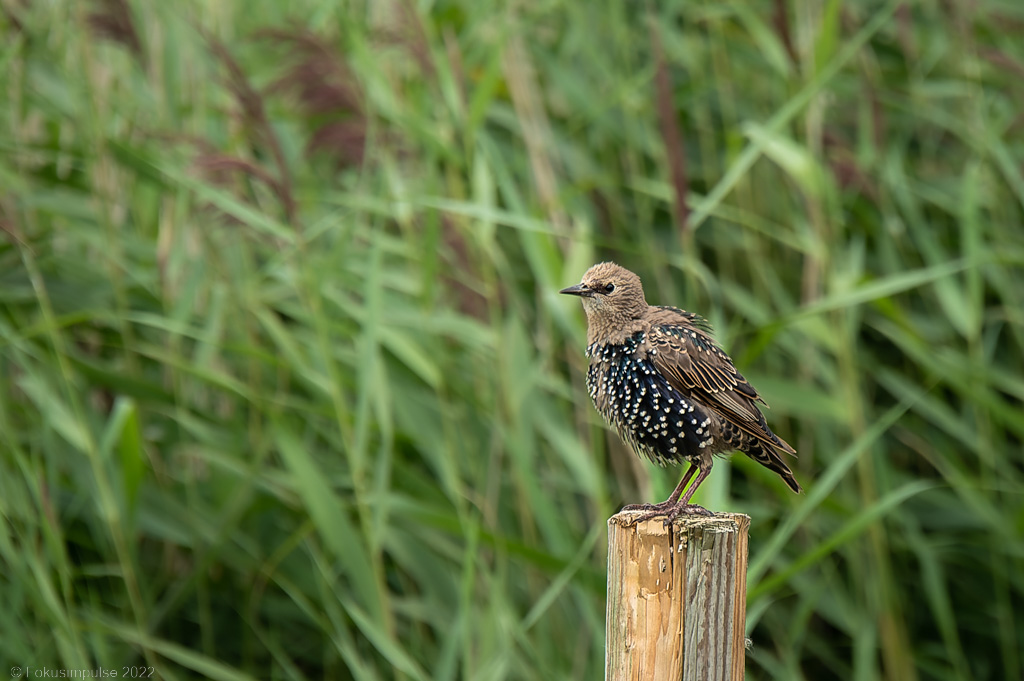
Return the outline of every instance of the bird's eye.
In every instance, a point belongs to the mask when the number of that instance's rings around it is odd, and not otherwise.
[[[609,283],[605,285],[604,290],[606,293],[610,293],[614,291],[615,287],[614,283]]]

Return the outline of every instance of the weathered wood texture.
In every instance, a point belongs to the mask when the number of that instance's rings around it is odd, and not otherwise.
[[[667,528],[659,517],[636,523],[639,512],[621,512],[609,519],[608,589],[606,647],[606,681],[741,681],[744,677],[747,550],[750,519],[747,515],[720,513],[712,517],[685,516]]]

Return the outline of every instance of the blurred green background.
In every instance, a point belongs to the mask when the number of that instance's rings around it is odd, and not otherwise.
[[[800,497],[745,456],[718,464],[696,501],[751,515],[748,679],[1024,679],[1024,209],[1024,6],[1016,0],[638,2],[337,0],[1,1],[0,18],[0,657],[5,665],[74,669],[150,666],[164,679],[598,679],[603,676],[605,521],[623,503],[664,499],[683,470],[659,470],[637,459],[601,424],[584,391],[584,320],[578,301],[556,295],[596,261],[612,258],[643,276],[650,302],[696,310],[715,323],[719,340],[772,406],[768,422],[799,450]]]

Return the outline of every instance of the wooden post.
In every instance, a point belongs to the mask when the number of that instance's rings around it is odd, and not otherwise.
[[[609,519],[606,630],[606,681],[742,681],[744,677],[747,552],[750,517],[741,514],[719,513],[712,517],[682,516],[667,528],[660,517],[636,523],[641,512],[623,511]]]

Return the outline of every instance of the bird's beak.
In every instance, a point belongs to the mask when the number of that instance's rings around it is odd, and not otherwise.
[[[595,294],[591,289],[581,282],[580,284],[563,289],[558,293],[562,294],[573,295],[584,297],[591,297]]]

